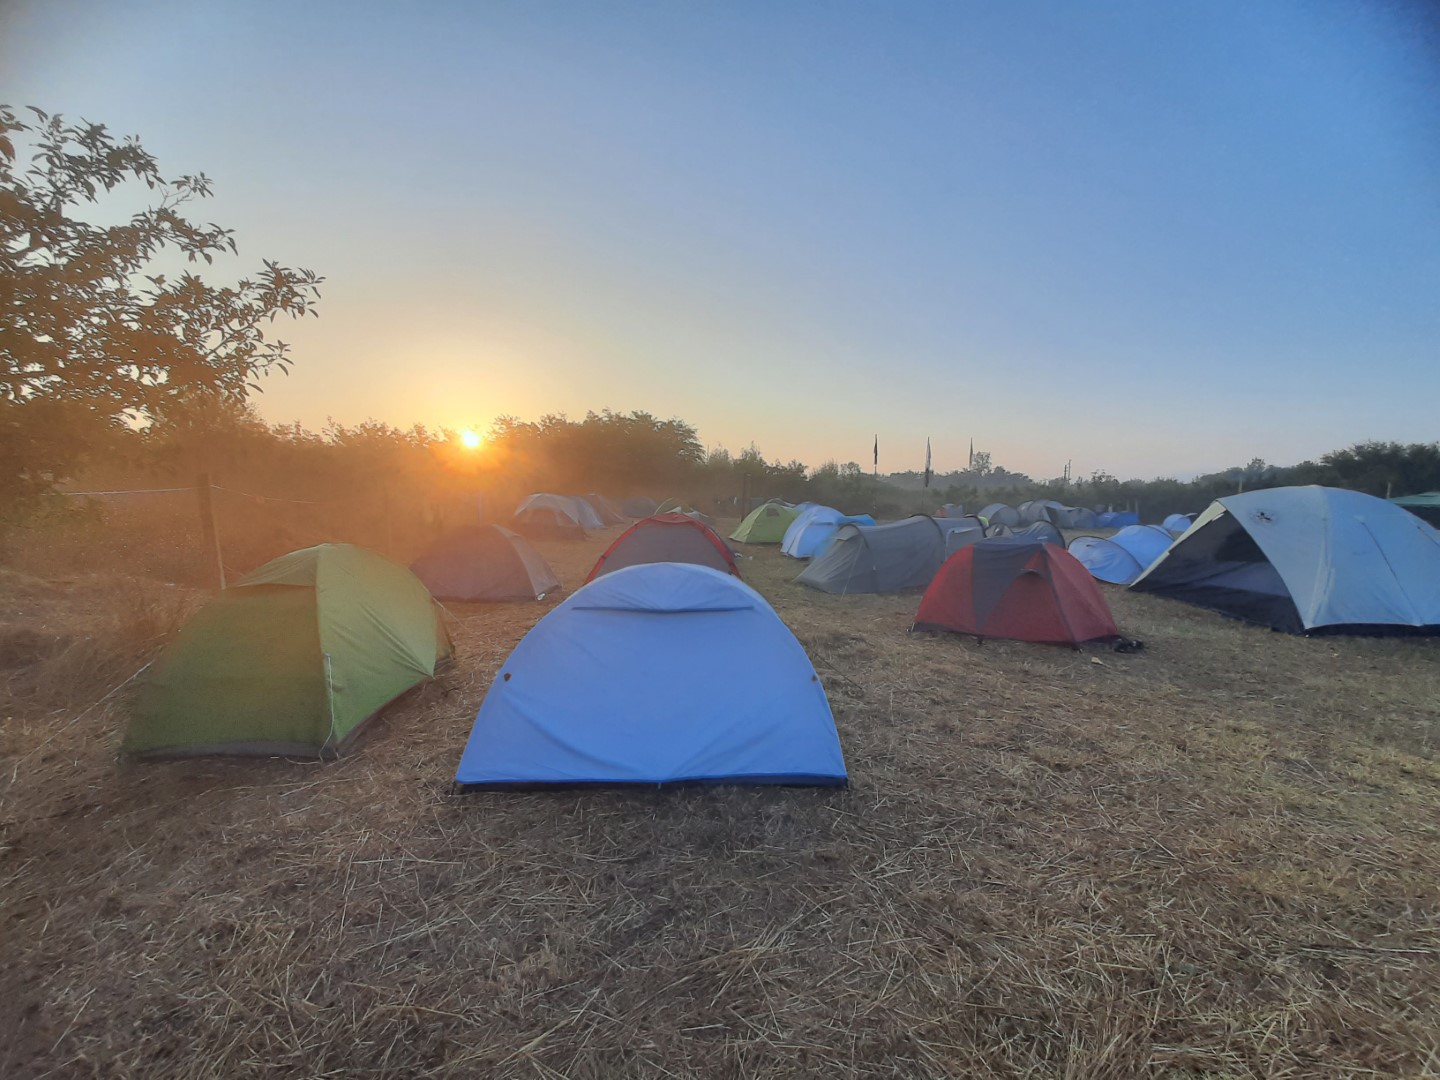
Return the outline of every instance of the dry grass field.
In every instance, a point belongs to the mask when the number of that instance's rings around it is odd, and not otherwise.
[[[0,577],[0,1077],[535,1077],[1430,1076],[1440,1066],[1440,640],[1288,638],[1165,601],[1106,588],[1122,630],[1148,646],[1134,655],[906,634],[918,596],[829,597],[793,584],[798,566],[772,548],[745,548],[744,571],[808,648],[831,698],[852,778],[848,791],[740,788],[455,795],[450,778],[491,673],[552,602],[452,608],[459,660],[443,677],[394,704],[347,759],[328,764],[213,760],[127,766],[116,761],[123,693],[99,700],[147,657],[195,600],[189,592],[145,579]],[[572,588],[616,529],[580,545],[541,545]]]

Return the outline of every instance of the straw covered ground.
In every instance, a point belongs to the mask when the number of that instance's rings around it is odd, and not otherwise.
[[[454,608],[458,661],[443,677],[394,704],[349,758],[331,764],[217,760],[137,766],[116,763],[124,691],[99,701],[149,654],[195,601],[156,582],[46,581],[9,572],[0,577],[0,754],[0,1075],[8,1077],[474,1077],[1415,1076],[1440,1074],[1440,641],[1289,638],[1157,599],[1106,589],[1123,631],[1148,645],[1133,655],[906,634],[917,596],[830,597],[793,584],[798,566],[772,548],[748,549],[742,567],[808,649],[829,692],[852,776],[849,791],[748,789],[456,795],[449,782],[480,700],[503,657],[554,602]],[[563,581],[573,588],[616,529],[579,545],[544,545]]]

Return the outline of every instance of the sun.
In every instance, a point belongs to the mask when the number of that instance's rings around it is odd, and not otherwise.
[[[461,433],[460,438],[461,442],[465,448],[473,450],[479,447],[481,443],[481,437],[475,432],[470,430],[466,430]]]

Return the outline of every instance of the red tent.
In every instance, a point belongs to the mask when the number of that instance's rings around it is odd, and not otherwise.
[[[947,631],[1043,643],[1070,644],[1119,636],[1115,621],[1093,577],[1075,557],[1054,545],[1025,538],[1008,536],[983,539],[957,552],[944,563],[931,582],[920,603],[913,628]]]
[[[628,566],[645,563],[670,562],[694,563],[742,577],[729,548],[709,526],[684,514],[667,513],[646,518],[637,522],[626,531],[601,555],[585,580],[586,584],[599,576]]]

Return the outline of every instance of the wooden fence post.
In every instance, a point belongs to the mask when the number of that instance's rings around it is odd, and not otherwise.
[[[202,530],[202,544],[207,553],[213,553],[218,571],[219,585],[222,590],[227,587],[223,556],[219,538],[214,509],[212,488],[210,473],[200,473],[196,481],[196,487]]]

